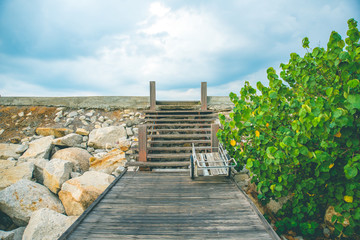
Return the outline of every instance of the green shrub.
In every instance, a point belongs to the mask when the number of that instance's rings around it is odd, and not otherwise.
[[[308,52],[302,57],[295,53],[291,53],[289,63],[281,65],[280,78],[272,67],[267,70],[267,76],[269,80],[269,88],[258,82],[257,87],[261,94],[257,95],[256,90],[247,82],[240,92],[240,97],[230,92],[230,97],[235,106],[229,120],[220,114],[220,120],[224,128],[218,132],[218,137],[241,166],[245,165],[253,175],[252,182],[256,183],[259,193],[258,198],[265,204],[271,200],[290,195],[290,199],[276,215],[281,220],[275,223],[280,233],[291,229],[307,236],[316,236],[320,231],[319,224],[323,222],[327,207],[332,206],[343,216],[333,218],[335,226],[335,235],[344,234],[348,236],[359,234],[360,226],[360,104],[360,46],[359,41],[360,35],[355,19],[349,19],[347,37],[344,42],[336,31],[332,32],[326,49],[319,47],[310,50],[308,37],[303,39],[303,46]],[[351,224],[345,228],[341,223],[347,218]]]

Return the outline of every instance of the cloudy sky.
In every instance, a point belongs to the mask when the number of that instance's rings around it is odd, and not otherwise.
[[[325,46],[332,30],[337,30],[344,38],[347,28],[347,19],[352,18],[360,21],[360,0],[354,0],[255,0],[171,0],[165,1],[131,0],[0,0],[0,95],[5,96],[87,96],[101,95],[126,96],[148,96],[149,81],[156,81],[158,99],[182,99],[187,100],[200,98],[200,82],[204,81],[208,82],[208,95],[217,96],[227,96],[230,91],[238,92],[245,80],[254,84],[258,81],[267,82],[265,70],[269,67],[278,68],[281,62],[288,62],[290,52],[305,53],[301,47],[301,40],[306,36],[310,38],[310,47]]]

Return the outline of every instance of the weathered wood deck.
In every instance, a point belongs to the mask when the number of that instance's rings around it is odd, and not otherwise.
[[[105,193],[103,198],[91,206],[60,239],[255,239],[259,240],[266,239],[279,239],[269,226],[257,213],[245,196],[230,179],[223,177],[204,177],[191,180],[187,173],[163,173],[141,172],[128,172]]]

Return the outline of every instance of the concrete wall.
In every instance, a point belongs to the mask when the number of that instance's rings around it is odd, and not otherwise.
[[[0,105],[11,106],[46,106],[78,108],[87,108],[112,109],[137,109],[141,110],[148,109],[150,105],[149,97],[145,96],[92,96],[88,97],[0,97]],[[209,109],[220,110],[231,110],[233,107],[233,105],[229,98],[230,97],[216,96],[208,96],[207,100]]]

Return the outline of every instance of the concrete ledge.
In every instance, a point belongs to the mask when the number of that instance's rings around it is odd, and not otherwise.
[[[83,108],[116,109],[145,109],[149,108],[149,97],[119,96],[91,96],[87,97],[0,97],[0,105],[13,106],[49,106],[60,107]]]
[[[82,108],[114,109],[135,109],[142,110],[149,109],[150,105],[150,100],[148,96],[87,96],[83,97],[0,97],[0,105],[11,106],[40,106],[59,107]],[[231,110],[235,105],[230,101],[229,97],[223,96],[208,96],[208,108],[212,110]]]

